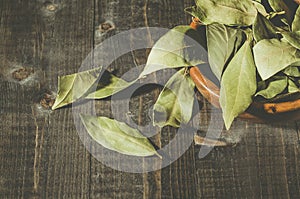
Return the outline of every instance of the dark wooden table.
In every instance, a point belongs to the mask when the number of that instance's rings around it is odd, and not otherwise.
[[[214,148],[203,160],[198,158],[200,147],[192,145],[179,159],[169,166],[157,171],[144,174],[132,174],[111,169],[95,159],[88,151],[80,140],[74,125],[71,107],[51,111],[46,108],[47,101],[42,100],[46,93],[57,91],[57,76],[76,72],[87,55],[102,40],[120,32],[133,28],[149,26],[171,28],[177,25],[189,23],[191,17],[183,12],[184,8],[193,4],[193,0],[112,0],[108,1],[94,0],[55,0],[51,1],[37,0],[0,0],[0,9],[0,138],[0,198],[167,198],[300,198],[300,155],[297,122],[279,125],[256,124],[245,121],[236,121],[233,130],[224,133],[225,137],[240,141],[235,146]],[[122,56],[113,63],[111,67],[117,70],[120,74],[133,66],[134,61],[139,64],[145,63],[146,50]],[[146,95],[138,96],[132,101],[146,105],[141,108],[133,109],[134,118],[146,118],[144,109],[155,101],[158,91],[153,91]],[[200,122],[204,130],[209,125],[210,105],[204,102]],[[109,100],[96,101],[99,114],[110,116]],[[107,20],[113,21],[115,29],[99,36],[99,25]],[[155,136],[155,142],[165,144],[174,133],[174,129],[166,128],[164,136]]]

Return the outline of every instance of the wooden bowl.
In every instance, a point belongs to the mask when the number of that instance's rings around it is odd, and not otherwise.
[[[293,100],[274,103],[253,102],[246,111],[238,116],[240,118],[262,123],[270,123],[288,121],[294,121],[300,119],[300,100],[298,96],[297,99],[293,99]],[[194,66],[190,68],[190,75],[194,82],[198,90],[214,107],[221,108],[219,102],[220,91],[219,87],[215,85],[212,81],[203,75],[198,67]],[[193,18],[193,22],[189,25],[196,30],[199,25],[199,21]]]
[[[272,103],[253,102],[245,112],[239,115],[239,118],[250,120],[257,122],[265,123],[276,122],[280,122],[290,120],[300,120],[300,99],[295,100],[288,101],[284,102]],[[219,99],[220,88],[217,86],[210,80],[202,74],[198,67],[195,66],[190,68],[190,75],[194,82],[199,92],[215,107],[220,108]]]

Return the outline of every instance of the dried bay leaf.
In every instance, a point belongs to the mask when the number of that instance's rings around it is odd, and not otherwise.
[[[154,125],[161,127],[168,125],[175,127],[179,127],[181,123],[182,124],[187,124],[190,120],[192,116],[192,112],[194,101],[194,89],[195,85],[193,81],[185,72],[185,67],[172,76],[169,80],[160,94],[154,106]]]
[[[126,124],[122,122],[119,122],[115,120],[104,117],[99,117],[83,115],[80,115],[81,119],[89,134],[95,141],[101,145],[106,148],[123,154],[135,156],[149,156],[156,155],[161,157],[156,151],[155,149],[148,139],[144,136],[137,130],[130,127]]]
[[[85,97],[87,99],[102,99],[110,96],[113,95],[122,90],[125,89],[137,81],[128,82],[122,79],[115,76],[107,71],[106,71],[102,74],[101,78],[98,83],[96,90]]]
[[[298,99],[300,98],[300,90],[299,92],[289,93],[290,92],[285,92],[274,97],[275,98],[269,99],[265,99],[267,100],[262,102],[273,103],[284,102],[297,100]]]
[[[242,0],[244,1],[236,0],[197,0],[196,3],[197,7],[192,9],[191,14],[199,18],[202,23],[207,24],[218,23],[227,25],[248,26],[252,25],[257,14],[257,10],[255,5],[254,5],[253,1],[249,0]]]
[[[277,31],[275,26],[267,19],[262,15],[259,12],[255,20],[252,29],[253,27],[253,34],[254,38],[258,43],[260,40],[267,39],[277,38]]]
[[[193,29],[189,26],[177,26],[171,30],[157,41],[150,53],[145,67],[143,71],[139,76],[142,77],[154,72],[160,70],[168,68],[175,68],[189,66],[193,66],[207,62],[207,56],[205,48],[206,42],[205,35],[201,31],[197,31]]]
[[[210,66],[213,72],[220,81],[224,69],[233,55],[235,54],[244,42],[244,34],[242,30],[231,28],[224,25],[218,24],[207,25],[206,33],[207,37],[208,57]]]
[[[295,66],[291,66],[287,68],[283,71],[286,75],[293,77],[300,77],[300,74],[299,67]]]
[[[300,6],[298,6],[298,9],[296,11],[292,25],[292,31],[295,32],[300,31]]]
[[[225,123],[226,129],[229,129],[235,117],[236,117],[247,109],[252,102],[252,98],[256,91],[257,86],[256,79],[256,70],[251,49],[251,42],[249,38],[239,50],[235,55],[228,65],[223,75],[221,80],[220,97],[220,103],[223,113],[223,118]]]
[[[296,31],[298,32],[283,32],[281,33],[284,39],[291,45],[296,48],[300,50],[300,31]]]
[[[259,13],[266,17],[267,16],[269,15],[266,10],[264,6],[262,5],[261,1],[253,1],[254,6],[255,6]]]
[[[296,85],[295,82],[290,79],[288,81],[288,91],[289,93],[293,93],[300,92],[300,90],[299,86]]]
[[[258,92],[257,92],[255,96],[257,96],[259,95],[267,99],[271,99],[278,95],[284,91],[288,84],[287,77],[282,76],[284,77],[279,77],[275,79],[268,84],[267,88]]]
[[[297,49],[288,43],[282,40],[274,39],[265,39],[260,41],[255,45],[253,49],[254,57],[256,65],[258,72],[263,80],[265,80],[271,77],[277,73],[283,70],[294,63],[299,62],[300,60],[300,50]]]
[[[52,106],[52,110],[54,110],[62,107],[72,103],[77,100],[83,97],[87,92],[95,83],[97,80],[102,69],[102,67],[99,67],[94,69],[77,73],[69,75],[63,76],[58,77],[58,92],[54,105]]]

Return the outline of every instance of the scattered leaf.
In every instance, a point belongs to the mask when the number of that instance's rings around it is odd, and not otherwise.
[[[201,32],[197,31],[193,29],[189,26],[178,26],[171,30],[165,35],[158,40],[152,49],[150,53],[145,67],[143,71],[139,77],[142,77],[156,71],[168,68],[175,68],[187,66],[193,66],[207,62],[207,56],[206,51],[203,47],[204,43],[206,43],[206,39]]]
[[[165,87],[160,94],[154,106],[154,125],[161,127],[168,125],[175,127],[179,127],[181,123],[182,124],[187,124],[190,120],[192,116],[192,112],[194,101],[194,89],[195,85],[189,75],[185,74],[186,68],[183,68],[172,76],[166,84]]]
[[[225,71],[221,80],[220,97],[220,104],[222,108],[224,121],[225,123],[226,129],[229,129],[235,117],[246,110],[252,102],[252,96],[255,94],[257,86],[256,85],[256,70],[251,49],[250,43],[251,41],[247,40],[233,58],[228,65]]]
[[[130,127],[126,124],[122,122],[119,122],[115,120],[104,117],[99,117],[83,115],[80,115],[81,119],[89,134],[95,141],[106,148],[123,154],[137,156],[149,156],[156,155],[161,157],[156,151],[148,139],[144,136],[137,130]]]
[[[279,77],[281,78],[277,78],[269,83],[266,89],[262,90],[258,92],[257,92],[255,96],[257,96],[259,95],[267,99],[269,99],[273,98],[284,91],[288,84],[287,77]]]
[[[254,46],[253,50],[256,66],[260,75],[264,81],[282,70],[283,70],[292,64],[300,61],[300,51],[295,48],[288,43],[281,40],[275,39],[265,39],[260,41]]]
[[[128,87],[134,83],[136,81],[128,82],[115,76],[107,71],[106,71],[102,74],[101,78],[98,83],[97,87],[94,92],[90,93],[87,97],[86,95],[86,99],[102,99],[110,96]]]
[[[244,42],[244,34],[242,30],[231,28],[224,25],[218,24],[212,24],[208,25],[206,30],[208,51],[208,57],[210,66],[213,72],[220,81],[224,69],[228,63],[228,62],[232,57],[238,50]]]
[[[58,77],[58,93],[55,101],[53,107],[52,105],[52,110],[65,106],[83,97],[87,92],[95,83],[97,80],[102,69],[102,67],[99,67],[94,69],[77,73],[69,75]]]

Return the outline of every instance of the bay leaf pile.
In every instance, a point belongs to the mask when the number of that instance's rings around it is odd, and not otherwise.
[[[214,75],[220,84],[220,102],[226,129],[230,129],[231,124],[237,116],[245,111],[253,101],[272,101],[281,100],[290,95],[300,93],[300,7],[295,3],[286,3],[280,0],[196,0],[194,6],[185,10],[202,23],[196,30],[187,25],[177,26],[164,35],[156,42],[149,55],[146,65],[138,78],[130,83],[114,75],[101,67],[78,73],[59,77],[57,97],[52,109],[60,108],[78,100],[87,99],[104,99],[126,89],[140,79],[156,71],[165,69],[176,68],[177,72],[169,79],[153,107],[153,124],[160,127],[169,126],[178,127],[189,122],[192,116],[194,102],[195,84],[189,74],[190,67],[208,63]],[[122,122],[104,117],[97,117],[85,115],[81,115],[81,119],[89,134],[96,142],[109,149],[128,155],[140,156],[159,155],[151,143],[142,133]],[[206,55],[196,50],[199,45],[207,51]],[[186,37],[190,38],[187,43]]]
[[[288,5],[282,0],[267,0],[263,1],[255,0],[197,0],[195,6],[185,10],[199,19],[206,27],[206,32],[208,56],[210,66],[213,72],[220,82],[220,103],[226,128],[229,129],[235,117],[244,112],[254,100],[269,101],[274,101],[284,97],[289,94],[299,92],[300,78],[300,10],[297,4],[292,2]]]

